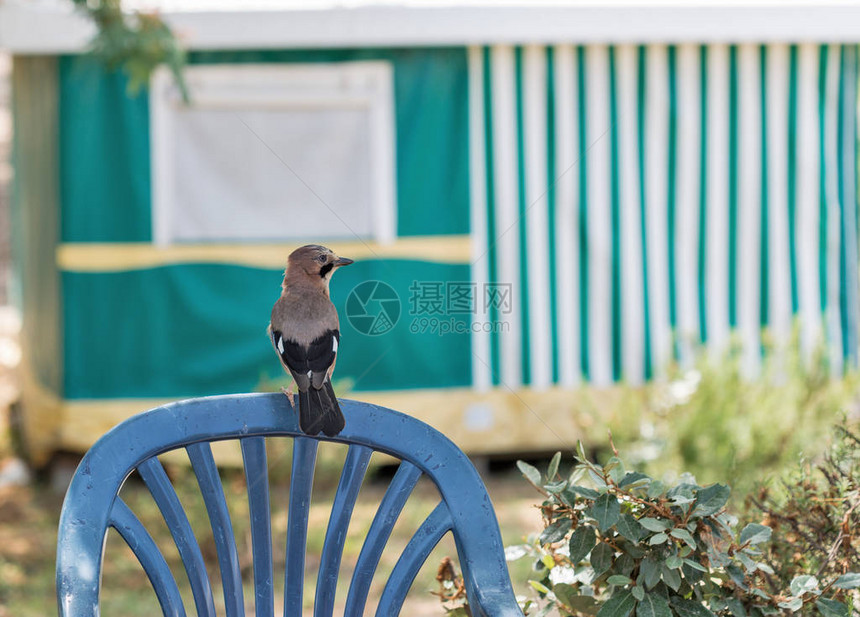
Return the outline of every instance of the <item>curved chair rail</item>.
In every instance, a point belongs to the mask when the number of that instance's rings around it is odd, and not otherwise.
[[[325,538],[320,570],[336,574],[319,575],[314,616],[331,615],[344,533],[372,452],[384,452],[402,461],[382,501],[361,550],[346,601],[346,615],[362,615],[370,582],[389,533],[421,474],[428,476],[440,491],[441,502],[420,527],[403,552],[383,592],[376,615],[398,615],[403,598],[425,558],[447,530],[453,534],[473,615],[522,616],[511,589],[496,517],[484,485],[469,459],[446,437],[428,425],[402,413],[357,401],[340,401],[347,424],[337,437],[309,437],[300,432],[295,414],[282,394],[245,394],[192,399],[159,407],[131,418],[112,429],[96,442],[80,463],[67,492],[59,525],[57,568],[57,592],[60,615],[68,617],[97,616],[104,539],[109,527],[114,527],[134,551],[149,576],[165,615],[185,615],[185,610],[169,568],[148,533],[118,495],[125,479],[137,468],[170,528],[190,581],[198,615],[214,615],[214,603],[203,560],[177,496],[156,456],[185,447],[196,474],[215,537],[228,617],[244,615],[242,583],[229,515],[209,442],[230,439],[240,440],[248,481],[257,616],[272,615],[272,561],[265,437],[294,437],[286,554],[285,615],[300,615],[309,500],[318,441],[331,441],[350,445]]]

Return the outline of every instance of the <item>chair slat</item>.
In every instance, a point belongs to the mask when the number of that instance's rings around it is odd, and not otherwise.
[[[349,448],[333,503],[321,557],[321,563],[318,576],[314,609],[314,617],[330,617],[333,613],[339,569],[344,545],[351,516],[373,451],[368,447],[353,445]]]
[[[217,551],[224,595],[226,613],[227,617],[240,617],[244,615],[244,602],[242,582],[237,550],[231,520],[219,474],[208,442],[189,444],[186,449],[198,482],[211,525]]]
[[[198,616],[203,617],[215,617],[214,601],[205,563],[200,548],[183,507],[163,467],[157,458],[153,457],[138,465],[138,470],[160,510],[180,554],[192,591]]]
[[[158,600],[161,606],[162,612],[165,617],[185,617],[186,613],[176,582],[164,558],[155,542],[132,511],[128,507],[123,500],[117,497],[110,512],[109,525],[116,529],[137,557],[154,588]]]
[[[376,617],[386,617],[399,614],[404,600],[420,568],[433,549],[445,533],[452,529],[453,523],[449,510],[444,502],[440,502],[422,524],[412,537],[397,562],[385,586],[378,605],[376,613]]]
[[[294,440],[289,501],[284,596],[284,615],[289,617],[302,615],[303,592],[308,519],[318,442],[310,438],[298,437]]]
[[[362,615],[373,577],[386,544],[403,507],[408,499],[421,475],[420,469],[404,460],[398,468],[378,508],[365,539],[354,570],[346,602],[345,615]]]
[[[255,594],[255,613],[257,617],[273,617],[274,609],[272,542],[270,501],[265,441],[264,437],[250,437],[241,439],[241,445],[246,477],[253,549],[253,559]]]

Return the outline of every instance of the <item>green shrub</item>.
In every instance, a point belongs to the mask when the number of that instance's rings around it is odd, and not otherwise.
[[[775,573],[767,579],[772,589],[782,588],[794,578],[808,572],[820,579],[831,580],[849,572],[860,572],[860,436],[842,426],[836,426],[833,444],[815,464],[804,459],[780,482],[772,486],[764,486],[747,498],[747,518],[757,518],[774,529],[774,539],[769,545],[764,557]]]
[[[796,343],[780,354],[765,353],[759,373],[753,378],[744,369],[740,346],[734,345],[723,356],[701,353],[693,369],[683,371],[676,367],[670,370],[668,379],[645,386],[638,397],[621,397],[628,409],[608,414],[618,420],[611,427],[617,443],[629,454],[628,458],[639,468],[660,479],[676,480],[675,470],[686,469],[704,482],[727,482],[741,495],[747,494],[762,478],[777,477],[802,454],[813,456],[822,451],[832,425],[856,409],[860,377],[855,369],[836,379],[829,376],[827,359],[820,353],[805,359]],[[598,435],[587,435],[593,443]]]
[[[527,463],[517,463],[524,476],[544,497],[540,507],[545,524],[542,533],[532,543],[507,548],[509,559],[532,558],[536,577],[529,581],[539,597],[524,603],[527,613],[542,616],[555,612],[563,616],[628,617],[711,617],[715,615],[760,617],[765,615],[818,614],[824,617],[848,617],[853,609],[853,590],[860,587],[860,573],[846,572],[838,576],[795,575],[785,588],[771,589],[770,584],[779,577],[768,562],[772,543],[772,528],[756,522],[740,526],[736,517],[726,511],[731,489],[723,484],[700,485],[687,473],[671,486],[638,471],[628,471],[616,453],[603,467],[588,460],[580,444],[579,461],[569,475],[560,473],[561,453],[555,454],[545,474]],[[468,615],[464,605],[451,612]]]

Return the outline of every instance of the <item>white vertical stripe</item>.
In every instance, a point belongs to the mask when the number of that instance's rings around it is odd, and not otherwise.
[[[644,347],[643,292],[639,164],[637,136],[637,48],[632,45],[619,45],[616,50],[619,139],[619,194],[622,277],[621,282],[623,365],[624,378],[630,383],[637,384],[643,381]]]
[[[559,381],[562,386],[571,387],[580,381],[579,290],[579,240],[578,227],[579,179],[578,128],[577,124],[579,96],[576,74],[578,65],[575,55],[576,51],[571,45],[558,45],[554,51],[555,118],[556,142],[556,202],[555,206],[556,274],[558,329]]]
[[[680,360],[684,367],[691,367],[693,360],[694,346],[700,339],[698,300],[698,238],[700,186],[700,155],[701,139],[700,130],[701,112],[700,79],[700,50],[698,45],[684,44],[677,47],[678,123],[676,225],[676,262],[677,312]]]
[[[707,203],[706,290],[708,345],[713,352],[720,353],[725,351],[729,335],[728,302],[728,141],[729,127],[728,121],[729,63],[729,48],[723,44],[709,45],[707,63],[708,71],[707,96],[708,100],[707,149]]]
[[[819,153],[818,96],[818,68],[819,52],[816,44],[801,44],[798,51],[798,134],[796,168],[797,186],[796,250],[797,254],[799,313],[801,332],[801,343],[805,356],[809,359],[821,341],[821,317],[819,299],[819,257],[818,248],[819,226]]]
[[[827,337],[831,371],[835,374],[841,374],[843,366],[841,317],[840,312],[840,295],[841,291],[840,268],[841,241],[837,146],[839,99],[840,59],[840,46],[831,43],[828,47],[826,82],[826,97],[824,139],[825,194],[827,213],[827,245],[826,258],[827,292],[825,317],[827,325]]]
[[[494,183],[496,203],[496,238],[498,283],[511,285],[511,311],[500,315],[500,321],[509,323],[509,327],[499,332],[500,350],[501,380],[505,386],[515,389],[521,385],[521,294],[519,268],[519,256],[520,252],[518,226],[519,222],[518,207],[519,198],[517,153],[515,71],[514,49],[509,46],[494,46],[491,51],[492,91],[493,115],[492,124],[494,143]]]
[[[647,49],[646,69],[647,73],[646,98],[646,155],[645,159],[646,199],[647,269],[653,366],[655,374],[663,374],[671,358],[671,348],[672,336],[669,311],[668,260],[667,170],[668,156],[668,90],[667,49],[665,45],[649,45]]]
[[[172,197],[175,193],[175,166],[171,164],[174,159],[165,138],[174,134],[174,126],[172,120],[174,116],[167,106],[167,93],[173,84],[173,78],[165,66],[153,72],[150,86],[149,115],[151,142],[150,153],[152,200],[153,243],[159,247],[165,247],[170,243],[174,226],[172,219],[173,210],[171,206]]]
[[[738,140],[738,178],[739,184],[737,230],[737,255],[736,264],[738,329],[742,339],[742,365],[747,375],[755,375],[760,366],[761,210],[761,177],[762,173],[761,112],[759,49],[756,44],[743,44],[738,47],[738,81],[739,85],[738,106],[739,125]]]
[[[789,69],[789,47],[784,44],[774,44],[767,47],[766,62],[767,118],[766,136],[767,142],[768,244],[768,287],[769,327],[776,343],[783,344],[789,341],[792,317],[788,207],[788,131],[792,130],[788,125]]]
[[[523,49],[523,101],[525,172],[525,189],[528,283],[529,330],[530,376],[530,385],[537,390],[548,388],[552,381],[552,355],[550,299],[547,169],[547,69],[546,50],[545,46],[529,45]]]
[[[612,315],[611,280],[612,247],[611,240],[610,168],[608,49],[603,45],[591,45],[586,48],[587,81],[586,88],[588,125],[582,129],[587,131],[587,196],[589,252],[589,336],[588,351],[590,359],[590,378],[595,385],[608,385],[612,380],[612,352],[611,319]]]
[[[478,45],[468,48],[470,149],[470,215],[471,237],[471,277],[476,286],[475,306],[477,311],[476,316],[478,321],[487,322],[490,315],[482,313],[482,298],[488,278],[488,266],[487,209],[485,180],[486,176],[485,157],[483,74],[482,48]],[[487,391],[492,385],[490,334],[482,329],[473,327],[471,336],[472,352],[471,364],[472,368],[472,387],[478,391]]]

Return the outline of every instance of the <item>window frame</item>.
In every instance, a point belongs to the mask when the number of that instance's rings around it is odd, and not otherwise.
[[[347,61],[320,63],[275,63],[269,64],[235,63],[190,65],[184,68],[184,75],[193,108],[226,110],[255,109],[277,110],[304,109],[367,109],[369,116],[370,185],[371,231],[369,236],[354,235],[360,241],[371,240],[382,244],[394,242],[397,231],[396,188],[396,139],[392,65],[386,61]],[[198,240],[176,239],[172,223],[172,214],[178,206],[173,192],[175,172],[172,128],[176,111],[185,105],[169,68],[161,67],[153,74],[149,91],[152,201],[152,242],[159,246],[218,241],[204,238]],[[251,237],[240,242],[254,242]]]

